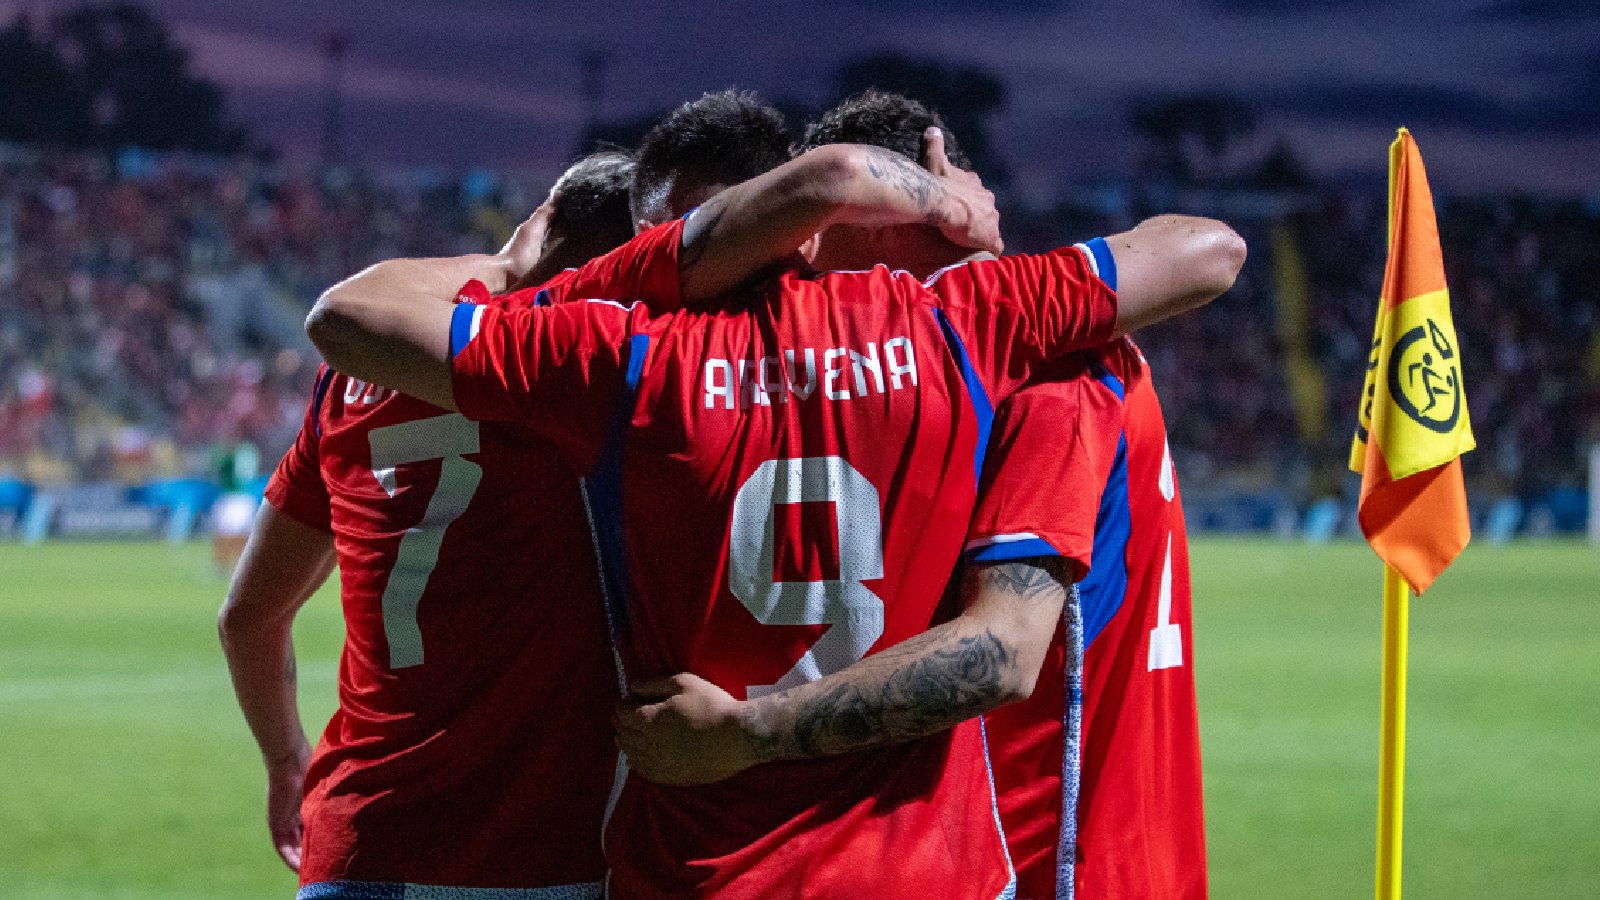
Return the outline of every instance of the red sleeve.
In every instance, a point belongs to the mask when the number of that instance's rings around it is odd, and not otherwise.
[[[976,345],[967,348],[986,383],[1000,389],[1002,397],[1021,383],[1041,361],[1057,358],[1071,351],[1099,347],[1115,335],[1117,308],[1115,290],[1100,276],[1094,257],[1081,245],[1037,255],[1018,255],[967,263],[936,274],[927,284],[953,319],[958,332],[971,333]]]
[[[677,219],[642,232],[627,243],[590,261],[580,268],[561,273],[543,285],[518,291],[501,298],[501,302],[509,306],[548,305],[595,298],[631,301],[640,299],[654,312],[669,312],[681,307],[679,260],[684,219]]]
[[[454,397],[459,410],[469,418],[523,422],[566,452],[580,471],[592,465],[609,429],[616,406],[632,394],[628,361],[636,356],[642,364],[649,340],[642,332],[647,310],[607,300],[592,300],[548,307],[505,308],[464,303],[457,306],[452,331]]]
[[[1016,393],[998,409],[984,466],[979,499],[968,534],[967,559],[984,562],[1057,555],[1074,562],[1074,581],[1086,576],[1091,562],[1096,521],[1103,493],[1122,439],[1122,401],[1087,365],[1074,363],[1073,367],[1055,366],[1051,376]]]
[[[318,377],[305,419],[294,443],[281,460],[268,482],[265,492],[265,500],[282,513],[309,527],[331,533],[330,500],[320,467],[319,417],[323,398],[329,389],[334,373],[324,366]]]

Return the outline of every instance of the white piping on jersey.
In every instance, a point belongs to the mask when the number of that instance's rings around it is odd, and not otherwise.
[[[624,311],[631,311],[640,301],[636,300],[625,303],[616,300],[599,298],[585,298],[584,302],[588,303],[609,305],[614,306]]]
[[[941,268],[932,273],[927,279],[921,283],[926,287],[930,287],[940,278],[946,273],[956,268],[969,264],[974,260],[963,260],[963,261]]]
[[[881,263],[870,269],[856,270],[829,270],[818,273],[822,276],[837,274],[865,274],[875,271],[879,268],[889,269],[889,273],[892,278],[897,278],[901,276],[914,277],[907,269],[890,269],[887,264]],[[947,272],[973,262],[975,260],[964,260],[936,270],[926,279],[921,282],[925,287],[929,287]]]
[[[1085,257],[1092,272],[1095,276],[1103,281],[1095,256],[1086,243],[1079,242],[1072,245],[1074,249],[1079,250],[1081,254]]]
[[[1028,540],[1042,540],[1037,534],[1029,532],[1011,533],[999,534],[977,539],[967,542],[964,549],[971,550],[976,548]]]
[[[471,318],[467,343],[469,343],[477,337],[479,333],[481,325],[481,320],[486,307],[478,304],[471,314]]]

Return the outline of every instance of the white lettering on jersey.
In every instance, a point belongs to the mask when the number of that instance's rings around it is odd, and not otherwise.
[[[802,402],[813,396],[819,385],[816,348],[785,349],[782,354],[753,359],[708,358],[703,366],[704,408],[742,409],[788,402],[791,394]],[[863,350],[843,347],[823,348],[820,385],[826,400],[845,400],[918,386],[915,350],[910,338],[901,336],[879,343],[869,341]]]
[[[901,375],[908,375],[911,387],[918,385],[916,362],[914,349],[908,337],[896,337],[884,343],[884,355],[887,362],[893,389],[898,390],[902,388]],[[897,349],[903,353],[903,359],[896,362],[895,353]]]
[[[715,407],[715,397],[724,397],[725,409],[733,409],[735,404],[733,368],[726,359],[711,359],[706,362],[704,381],[705,385],[705,408],[710,409]]]
[[[795,358],[795,351],[791,349],[785,350],[785,355],[788,365],[788,382],[790,392],[803,401],[809,398],[815,390],[817,385],[815,358],[815,351],[807,347],[804,351],[804,357],[806,372],[806,378],[803,386],[796,384],[795,379],[797,368]]]
[[[831,400],[845,400],[850,399],[851,395],[847,389],[836,389],[835,385],[844,370],[835,368],[833,364],[835,360],[841,359],[847,356],[849,352],[846,348],[829,348],[824,353],[824,392],[826,397]]]
[[[389,389],[352,378],[347,378],[347,383],[344,395],[344,402],[349,405],[377,403],[387,398],[393,392]]]

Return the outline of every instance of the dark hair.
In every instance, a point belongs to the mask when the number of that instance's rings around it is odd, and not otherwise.
[[[918,163],[922,161],[923,135],[927,128],[937,126],[944,132],[946,154],[953,165],[970,170],[971,163],[940,116],[917,101],[900,94],[871,89],[843,101],[807,127],[799,149],[803,151],[829,144],[852,143],[871,145],[894,151]]]
[[[783,115],[752,92],[727,90],[707,94],[676,109],[647,133],[636,155],[637,163],[630,200],[633,219],[647,219],[669,202],[668,194],[685,186],[730,185],[742,182],[778,167],[789,159],[789,132]],[[670,210],[673,215],[687,210]]]
[[[595,152],[578,160],[565,171],[552,189],[555,207],[549,229],[577,247],[595,250],[590,256],[597,256],[626,242],[634,235],[628,200],[636,165],[633,156],[625,151],[608,149]]]

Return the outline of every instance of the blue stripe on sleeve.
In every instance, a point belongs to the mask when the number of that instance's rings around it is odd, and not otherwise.
[[[1098,237],[1088,242],[1084,245],[1092,255],[1100,278],[1113,291],[1117,290],[1117,272],[1115,260],[1110,248],[1104,237]]]
[[[452,313],[450,329],[450,356],[453,360],[466,346],[472,338],[472,330],[474,315],[482,309],[478,304],[461,303],[456,305]]]

